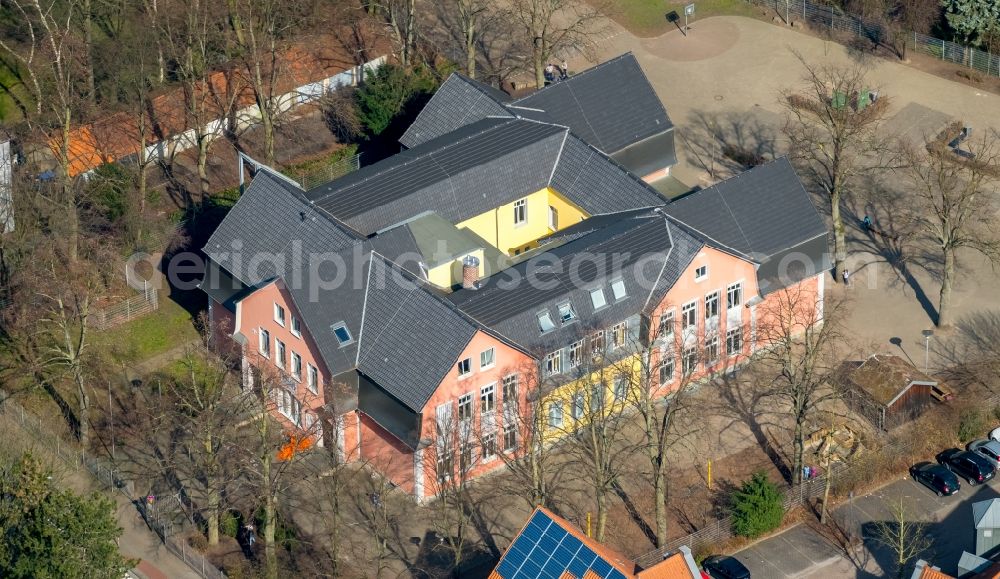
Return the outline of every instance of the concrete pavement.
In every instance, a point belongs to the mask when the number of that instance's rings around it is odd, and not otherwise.
[[[886,548],[872,539],[872,522],[891,520],[890,506],[902,503],[905,511],[911,519],[926,522],[931,545],[921,557],[931,561],[945,572],[955,574],[962,551],[974,549],[975,537],[972,519],[972,503],[1000,496],[1000,479],[995,478],[987,485],[971,487],[964,482],[960,492],[952,497],[937,497],[932,491],[906,477],[867,495],[858,497],[836,509],[832,515],[844,530],[852,535],[864,537],[864,545],[847,554],[842,548],[829,542],[804,523],[734,554],[751,570],[753,577],[769,579],[788,578],[801,579],[850,578],[875,578],[896,572],[892,556]]]

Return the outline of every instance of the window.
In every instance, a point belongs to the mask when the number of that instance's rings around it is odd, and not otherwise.
[[[293,316],[291,319],[291,333],[296,337],[301,337],[301,323],[299,319]]]
[[[280,340],[276,338],[275,341],[275,349],[276,353],[275,358],[275,364],[280,368],[284,369],[286,362],[286,345]]]
[[[331,329],[338,341],[340,347],[343,347],[353,342],[353,340],[349,331],[345,323],[343,322],[339,322],[332,325]]]
[[[697,302],[691,302],[682,306],[682,329],[685,330],[696,325],[696,318]]]
[[[675,315],[675,311],[672,308],[671,310],[661,313],[658,328],[657,337],[664,340],[668,340],[673,338],[675,321],[674,319]]]
[[[484,463],[492,460],[496,457],[497,450],[496,439],[496,434],[494,433],[483,434],[482,443],[482,459]]]
[[[453,472],[453,463],[451,454],[447,448],[442,448],[438,450],[437,459],[437,469],[436,473],[439,481],[444,481],[449,479]]]
[[[590,349],[592,358],[597,359],[601,357],[605,347],[605,334],[604,330],[599,330],[592,335],[590,339]]]
[[[575,368],[580,366],[583,352],[583,341],[581,340],[570,345],[568,349],[568,368]]]
[[[685,376],[693,373],[697,366],[697,348],[693,345],[684,348],[682,362],[682,370]]]
[[[576,319],[576,315],[573,309],[571,304],[567,302],[559,305],[558,308],[561,321],[564,324],[568,323]]]
[[[259,331],[259,350],[261,354],[265,357],[270,358],[270,334],[266,329],[260,328]]]
[[[290,420],[297,425],[299,423],[301,412],[301,404],[290,391],[282,388],[277,393],[277,402],[279,411]]]
[[[595,311],[600,309],[606,306],[607,302],[604,293],[603,288],[596,288],[589,291],[592,302],[593,307]]]
[[[513,209],[514,211],[514,225],[519,225],[525,223],[527,219],[526,208],[526,199],[520,199],[514,203]]]
[[[598,412],[603,408],[604,402],[604,398],[605,386],[603,382],[598,382],[594,384],[593,383],[590,394],[590,408],[591,412]]]
[[[627,333],[627,322],[622,322],[611,327],[612,339],[611,349],[616,349],[624,346],[626,341]]]
[[[280,304],[274,303],[274,321],[280,325],[285,327],[286,321],[285,315],[285,310]]]
[[[319,388],[319,380],[318,369],[314,366],[308,363],[307,368],[307,384],[309,388],[313,393],[317,393]]]
[[[726,335],[726,342],[727,354],[732,357],[742,353],[742,332],[741,328],[734,328],[736,329],[729,330]]]
[[[549,405],[549,428],[558,428],[562,426],[563,422],[563,407],[561,402],[556,402]]]
[[[555,326],[548,311],[544,311],[537,314],[538,321],[540,330],[543,334],[555,328]]]
[[[294,352],[291,355],[291,368],[292,374],[296,379],[301,381],[302,377],[302,359],[300,355]]]
[[[742,283],[738,282],[727,287],[727,309],[730,309],[738,307],[742,304]]]
[[[674,359],[673,354],[668,351],[661,354],[662,357],[658,368],[659,380],[660,385],[664,385],[673,380],[674,368]]]
[[[512,424],[505,426],[503,435],[504,449],[505,452],[513,452],[516,448],[517,444],[516,429],[515,425]]]
[[[496,403],[496,384],[491,384],[482,388],[480,393],[481,409],[481,414],[488,414],[495,411]]]
[[[701,281],[707,278],[708,269],[707,265],[703,265],[696,268],[695,273],[695,281]]]
[[[715,363],[719,358],[719,335],[714,334],[707,338],[706,339],[706,361],[709,363]]]
[[[473,411],[472,400],[472,393],[467,393],[459,397],[458,402],[458,416],[460,421],[463,422],[471,420]]]
[[[460,447],[460,473],[464,473],[468,472],[472,465],[474,457],[473,456],[473,451],[472,444],[467,442],[463,442]]]
[[[508,404],[517,405],[517,396],[518,376],[515,374],[511,374],[504,377],[502,381],[503,389],[503,402],[506,406]]]
[[[466,376],[471,373],[471,358],[466,358],[462,360],[457,364],[458,377],[462,377]]]
[[[558,212],[555,207],[549,206],[548,215],[549,223],[548,225],[550,229],[554,231],[558,230]]]
[[[625,285],[623,279],[619,279],[612,281],[611,286],[612,291],[615,301],[619,301],[623,299],[627,296]]]
[[[576,392],[572,398],[571,417],[575,420],[581,420],[584,414],[584,396],[582,392]]]
[[[547,355],[544,361],[545,375],[549,376],[561,373],[562,370],[561,365],[561,351],[556,351]]]
[[[483,369],[489,368],[493,366],[495,362],[495,349],[492,347],[480,353],[480,368]]]
[[[619,374],[615,376],[613,384],[613,396],[616,401],[621,401],[625,399],[627,392],[628,379],[626,375],[622,374]]]
[[[720,296],[718,291],[708,294],[705,298],[705,319],[711,319],[719,316],[719,306]]]

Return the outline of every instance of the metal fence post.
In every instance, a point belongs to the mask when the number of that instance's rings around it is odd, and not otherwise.
[[[941,59],[944,60],[945,52],[945,42],[942,38],[941,41]]]

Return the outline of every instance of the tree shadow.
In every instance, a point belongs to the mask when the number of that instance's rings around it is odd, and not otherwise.
[[[612,481],[612,490],[621,500],[630,518],[636,524],[652,545],[656,545],[657,541],[656,533],[645,520],[642,514],[634,502],[625,490],[620,484],[618,480]]]
[[[734,423],[744,424],[750,431],[754,439],[785,481],[791,483],[792,475],[789,461],[765,430],[769,423],[760,419],[767,415],[761,406],[768,397],[768,393],[760,388],[751,380],[744,380],[730,374],[726,374],[715,381],[721,404],[718,408],[720,415],[732,417]]]
[[[767,123],[756,115],[748,115],[744,112],[719,113],[697,110],[692,113],[690,121],[680,135],[686,146],[689,162],[707,173],[713,182],[737,174],[774,159],[777,155],[776,150],[777,133],[772,123]]]

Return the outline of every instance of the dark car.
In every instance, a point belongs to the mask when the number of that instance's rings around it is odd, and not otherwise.
[[[945,467],[941,465],[928,462],[923,462],[915,465],[910,468],[910,475],[913,480],[922,484],[935,491],[938,496],[949,496],[954,494],[960,490],[960,484],[957,477]]]
[[[956,448],[952,448],[937,454],[937,461],[959,476],[965,479],[972,485],[983,483],[993,478],[996,470],[988,460],[974,452],[960,450]]]
[[[736,559],[732,557],[715,555],[708,557],[703,561],[702,566],[704,571],[708,572],[710,577],[718,579],[750,579],[751,575],[748,569]]]

